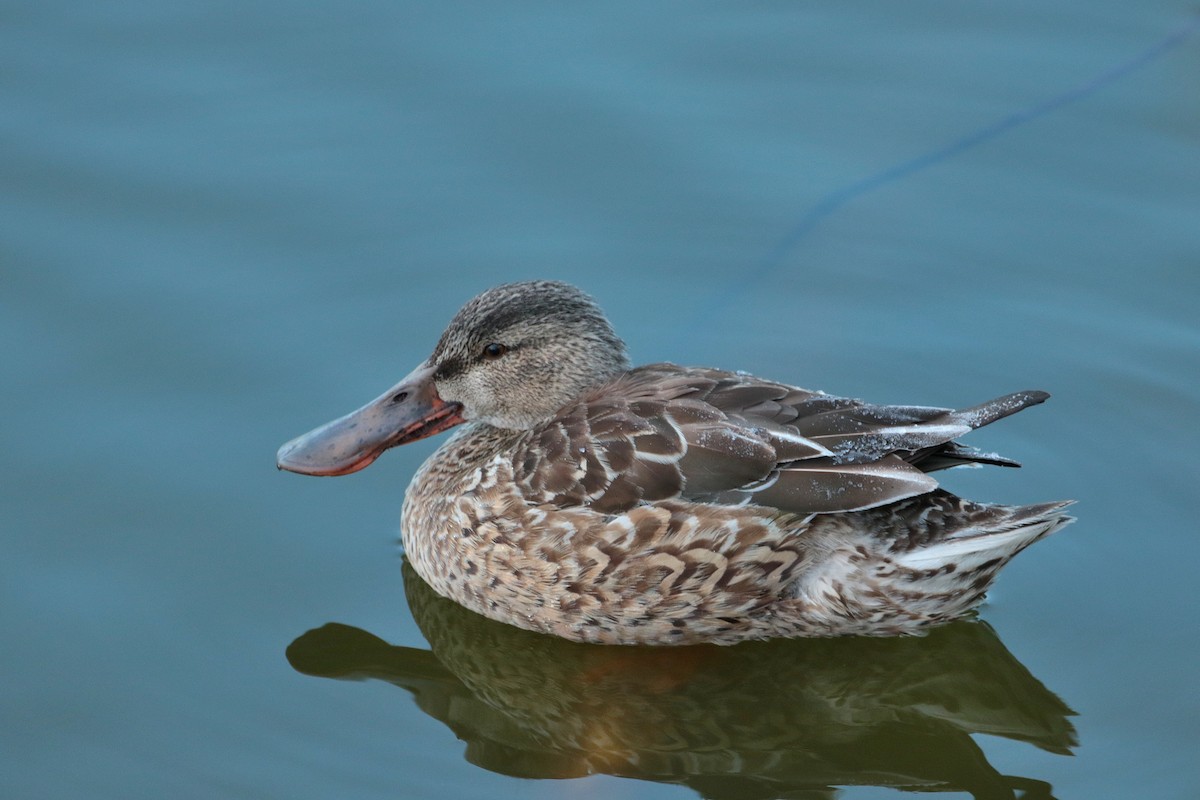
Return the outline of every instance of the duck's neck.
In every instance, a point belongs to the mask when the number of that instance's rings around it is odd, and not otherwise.
[[[468,590],[476,584],[467,581],[479,564],[472,565],[472,553],[482,553],[487,532],[481,523],[514,510],[514,503],[521,503],[519,493],[512,483],[512,468],[503,455],[524,432],[499,428],[481,423],[470,423],[445,442],[417,471],[407,491],[402,512],[401,531],[405,554],[415,569],[438,593],[479,610],[471,601]],[[476,583],[483,578],[475,573]]]
[[[476,422],[466,424],[440,446],[415,473],[406,493],[402,518],[403,535],[407,549],[410,538],[430,535],[433,530],[444,526],[446,520],[452,517],[452,507],[456,499],[469,492],[482,481],[495,479],[490,473],[497,455],[512,447],[525,432],[497,427],[485,423]]]

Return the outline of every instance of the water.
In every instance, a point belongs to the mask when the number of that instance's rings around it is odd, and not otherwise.
[[[839,790],[849,799],[934,787],[968,796],[1195,797],[1200,703],[1194,590],[1198,384],[1200,40],[1195,37],[1114,84],[970,150],[857,196],[793,241],[769,270],[758,268],[821,199],[1102,74],[1190,21],[1184,3],[862,4],[832,8],[656,4],[514,5],[127,3],[112,7],[47,2],[9,6],[0,36],[0,225],[3,485],[1,794],[13,797],[758,797]],[[978,623],[909,643],[789,642],[674,657],[583,652],[455,618],[403,579],[396,537],[403,486],[435,442],[405,446],[354,477],[323,481],[275,472],[278,444],[373,397],[427,355],[443,325],[468,296],[496,282],[540,276],[572,280],[597,296],[639,360],[719,365],[881,402],[966,406],[1015,389],[1047,388],[1051,401],[969,438],[1027,466],[951,473],[949,487],[973,499],[1016,503],[1076,497],[1078,523],[1023,555],[1005,571]],[[367,681],[317,679],[342,668]]]

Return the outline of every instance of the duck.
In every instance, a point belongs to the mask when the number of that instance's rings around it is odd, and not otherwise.
[[[1062,511],[1072,500],[1019,506],[971,502],[942,489],[931,473],[957,466],[1019,466],[1015,461],[959,443],[962,435],[1047,400],[1046,391],[1021,390],[966,409],[875,404],[756,377],[744,372],[661,363],[632,367],[625,344],[593,298],[567,282],[536,280],[499,285],[469,300],[451,320],[427,359],[376,400],[284,444],[276,454],[279,469],[312,476],[341,476],[366,468],[386,450],[458,428],[414,473],[401,510],[401,539],[406,559],[434,592],[492,620],[578,642],[620,645],[726,644],[783,637],[882,636],[913,635],[975,612],[1000,571],[1016,554],[1074,520]]]

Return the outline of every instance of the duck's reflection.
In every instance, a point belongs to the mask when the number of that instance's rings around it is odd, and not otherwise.
[[[822,797],[845,785],[876,785],[926,791],[965,791],[978,798],[1050,797],[1050,786],[1037,780],[1002,775],[991,766],[969,734],[985,733],[1023,741],[1064,755],[1075,742],[1070,709],[1011,656],[986,623],[961,622],[933,631],[925,638],[881,639],[784,640],[727,647],[637,648],[577,644],[490,621],[435,595],[406,564],[404,574],[409,604],[433,651],[393,646],[360,629],[332,623],[302,635],[287,650],[288,661],[300,672],[324,677],[385,680],[412,692],[419,706],[467,742],[467,760],[507,775],[565,778],[600,773],[684,784],[711,798]]]

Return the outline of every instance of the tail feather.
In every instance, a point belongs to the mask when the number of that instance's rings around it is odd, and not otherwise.
[[[952,566],[958,571],[969,570],[997,558],[1007,560],[1035,542],[1071,523],[1074,518],[1058,513],[1074,501],[1065,501],[1020,507],[988,506],[986,516],[980,520],[978,512],[967,526],[947,532],[941,540],[913,549],[897,558],[895,563],[919,569]]]
[[[962,616],[978,606],[1001,569],[1022,550],[1075,520],[1062,512],[1071,502],[1055,502],[1018,507],[973,503],[940,490],[886,506],[850,514],[817,516],[813,521],[813,531],[829,554],[796,580],[793,595],[813,622],[838,632],[871,635],[911,634]]]

